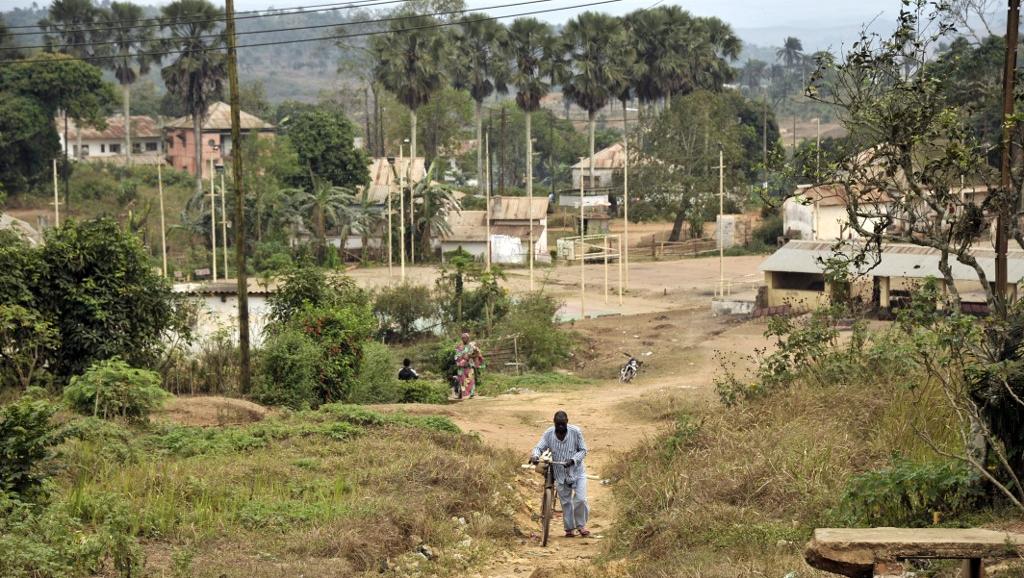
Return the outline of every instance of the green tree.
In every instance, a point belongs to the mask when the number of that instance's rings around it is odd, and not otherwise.
[[[14,380],[22,389],[33,385],[38,372],[43,369],[44,364],[58,345],[59,335],[56,329],[41,317],[37,311],[16,304],[0,304],[0,384]]]
[[[146,250],[138,239],[124,231],[112,219],[103,219],[89,222],[69,221],[47,232],[46,243],[38,249],[41,270],[32,288],[36,309],[60,332],[60,343],[47,365],[61,379],[80,373],[95,361],[119,356],[137,365],[144,365],[153,361],[165,334],[175,328],[174,301],[168,282],[154,272]]]
[[[803,48],[802,43],[797,37],[787,37],[784,41],[783,46],[776,51],[776,58],[783,63],[786,67],[791,69],[801,62],[803,57]]]
[[[303,216],[304,220],[313,230],[317,237],[316,251],[318,263],[323,264],[326,253],[326,236],[328,228],[332,226],[338,227],[340,237],[343,241],[347,236],[351,219],[351,207],[357,202],[351,190],[332,185],[328,180],[311,175],[312,186],[308,189],[291,189],[281,192],[290,198],[297,213]]]
[[[53,456],[52,448],[61,443],[63,436],[51,421],[57,407],[45,401],[35,399],[25,396],[14,403],[0,407],[0,494],[12,493],[23,499],[35,497],[47,476],[40,466]]]
[[[351,188],[368,185],[369,181],[369,161],[364,150],[354,147],[355,129],[350,121],[341,113],[319,107],[302,109],[292,115],[287,123],[287,137],[296,153],[301,170],[292,180],[294,186],[310,189],[313,185],[314,176],[333,186]]]
[[[532,200],[534,175],[533,163],[532,114],[539,109],[541,100],[548,93],[550,86],[544,79],[548,73],[544,65],[544,48],[550,44],[553,33],[550,26],[532,18],[521,18],[514,21],[509,30],[509,39],[507,51],[512,67],[512,81],[516,88],[516,105],[525,112],[526,175],[527,196]],[[532,270],[535,251],[532,226],[530,227],[530,244],[531,288],[533,283]]]
[[[431,253],[431,239],[450,232],[447,216],[453,212],[461,211],[461,206],[452,189],[446,185],[438,183],[438,162],[431,164],[422,180],[417,183],[410,193],[412,201],[410,205],[419,204],[420,208],[415,215],[413,239],[419,238],[421,243],[420,249],[423,256]]]
[[[97,21],[101,11],[90,0],[54,0],[47,12],[47,16],[40,20],[38,25],[45,33],[44,39],[50,50],[70,55],[79,58],[86,58],[94,54],[93,42],[102,39],[102,32],[97,36],[96,29],[102,30]]]
[[[226,73],[226,56],[219,49],[227,43],[219,24],[224,12],[206,0],[179,0],[161,8],[162,19],[161,27],[168,35],[160,41],[163,49],[179,52],[174,62],[161,70],[161,75],[168,90],[182,102],[186,111],[192,118],[195,152],[195,189],[197,194],[202,193],[202,148],[201,127],[211,101],[222,92]]]
[[[482,107],[485,99],[496,91],[503,93],[507,91],[507,79],[508,69],[500,51],[506,40],[507,32],[504,26],[497,21],[481,19],[482,14],[467,14],[460,21],[453,38],[453,48],[458,57],[451,59],[452,73],[452,83],[455,88],[468,91],[475,104],[475,117],[477,148],[477,173],[480,194],[484,194],[484,167]]]
[[[19,59],[23,57],[22,53],[17,47],[17,43],[7,27],[2,17],[0,17],[0,61]]]
[[[399,101],[409,109],[411,120],[411,142],[410,157],[417,158],[417,110],[430,101],[432,95],[444,85],[446,78],[447,39],[442,29],[435,26],[436,21],[429,16],[410,15],[390,22],[390,34],[376,36],[371,39],[371,48],[377,59],[374,75],[378,82],[397,97]]]
[[[151,64],[158,61],[158,57],[152,54],[154,36],[152,27],[141,25],[145,17],[142,7],[128,2],[112,2],[108,10],[102,12],[98,24],[107,28],[106,33],[109,37],[111,57],[104,62],[114,73],[123,90],[122,102],[125,121],[124,143],[126,159],[131,162],[132,147],[131,140],[131,86],[142,76],[148,74]]]
[[[621,21],[608,15],[595,12],[585,12],[565,25],[563,36],[572,65],[572,70],[563,89],[566,96],[588,113],[590,144],[589,148],[590,158],[594,157],[595,149],[594,135],[596,113],[617,95],[611,93],[614,88],[628,72],[627,67],[634,57]],[[594,167],[590,166],[590,182],[594,183]]]

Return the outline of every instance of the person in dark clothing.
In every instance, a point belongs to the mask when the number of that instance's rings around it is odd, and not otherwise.
[[[418,373],[413,369],[411,367],[411,360],[406,357],[403,361],[403,368],[399,372],[398,379],[404,381],[413,380],[417,380],[419,377]]]

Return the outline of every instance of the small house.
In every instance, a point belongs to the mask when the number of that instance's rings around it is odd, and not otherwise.
[[[94,160],[115,161],[126,158],[124,149],[126,128],[124,115],[107,117],[105,128],[101,129],[77,125],[74,119],[68,117],[67,124],[68,152],[70,157],[79,160]],[[144,162],[148,159],[155,162],[160,159],[163,151],[163,136],[157,120],[151,117],[139,115],[130,117],[132,154],[134,159]],[[64,151],[65,124],[62,116],[55,119],[61,150]]]
[[[447,219],[450,231],[441,238],[442,255],[460,248],[478,258],[484,259],[488,243],[488,212],[490,216],[489,226],[491,259],[492,263],[515,264],[525,265],[529,262],[531,227],[532,222],[534,262],[550,262],[547,238],[547,198],[542,197],[531,200],[523,197],[491,197],[488,211],[463,211],[450,214]]]

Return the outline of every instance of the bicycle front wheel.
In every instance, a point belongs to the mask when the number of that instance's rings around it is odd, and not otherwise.
[[[550,523],[553,516],[554,504],[554,488],[550,487],[545,487],[542,499],[541,519],[542,529],[542,546],[546,546],[549,538]]]

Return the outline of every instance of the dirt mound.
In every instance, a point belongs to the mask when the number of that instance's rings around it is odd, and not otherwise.
[[[198,396],[194,397],[177,397],[169,401],[162,410],[153,416],[157,419],[161,419],[185,425],[202,426],[242,425],[260,421],[271,413],[270,409],[255,403],[240,399],[215,396]]]

